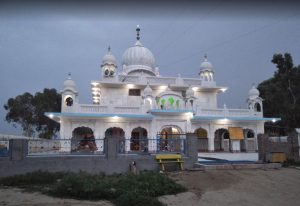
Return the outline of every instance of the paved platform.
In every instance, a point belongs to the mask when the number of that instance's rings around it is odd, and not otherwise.
[[[251,153],[231,153],[219,152],[217,153],[198,153],[198,162],[204,164],[216,164],[233,163],[240,164],[247,163],[245,164],[256,163],[258,160],[258,153],[255,152]]]

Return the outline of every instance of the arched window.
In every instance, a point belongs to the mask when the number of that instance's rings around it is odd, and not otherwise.
[[[65,102],[66,106],[72,106],[73,104],[73,99],[71,97],[67,97],[69,98],[66,98]]]
[[[247,131],[246,136],[248,138],[254,138],[254,132],[252,130],[248,130],[250,131]]]
[[[255,111],[257,112],[261,112],[261,105],[259,103],[255,103],[254,108]]]

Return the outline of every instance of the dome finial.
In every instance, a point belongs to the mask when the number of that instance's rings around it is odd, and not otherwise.
[[[136,32],[137,32],[137,36],[136,39],[139,40],[140,38],[140,33],[139,35],[140,29],[139,25],[137,25]]]
[[[204,57],[204,61],[207,61],[207,54],[205,52]]]
[[[69,72],[68,75],[68,79],[71,79],[71,72]]]
[[[108,47],[108,53],[110,53],[111,49],[110,44]]]

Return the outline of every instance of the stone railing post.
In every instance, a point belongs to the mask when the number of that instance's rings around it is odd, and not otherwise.
[[[195,133],[188,133],[186,134],[187,144],[187,151],[186,153],[187,155],[191,160],[193,164],[197,162],[198,161],[198,157],[197,142],[197,138]]]
[[[105,152],[106,154],[107,159],[113,159],[117,158],[118,151],[119,147],[118,144],[119,146],[119,138],[113,137],[107,137],[105,141],[106,141],[107,144]]]
[[[28,152],[28,140],[26,139],[13,139],[9,140],[9,154],[10,160],[15,161],[22,160],[27,156]]]
[[[259,134],[257,135],[257,139],[258,155],[258,159],[261,161],[266,162],[266,157],[268,150],[267,145],[268,139],[268,135],[266,134]]]
[[[294,132],[290,132],[288,135],[288,140],[289,154],[287,158],[292,159],[296,161],[299,161],[300,159],[300,140],[299,142],[300,137],[299,128],[296,128]]]

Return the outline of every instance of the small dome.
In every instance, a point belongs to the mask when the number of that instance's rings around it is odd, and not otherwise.
[[[71,79],[71,72],[70,74],[69,72],[68,77],[64,82],[64,86],[65,88],[68,87],[75,88],[76,86],[75,82]]]
[[[207,60],[207,56],[205,54],[204,59],[205,60],[201,63],[200,68],[202,70],[206,70],[213,71],[213,65]]]
[[[117,66],[117,62],[115,57],[111,52],[110,46],[108,49],[108,53],[105,55],[104,56],[102,60],[102,65],[100,66],[104,66],[106,64]]]
[[[194,96],[194,92],[192,88],[191,89],[191,85],[187,90],[186,92],[186,96],[189,98]]]
[[[71,78],[71,72],[70,74],[69,72],[68,77],[64,82],[64,87],[62,91],[60,92],[70,91],[76,94],[77,94],[76,88],[76,84],[75,83]]]
[[[255,86],[254,84],[250,90],[249,89],[248,95],[250,98],[254,98],[259,97],[260,93],[259,91]]]
[[[144,69],[148,69],[152,70],[155,69],[155,60],[153,55],[151,51],[147,48],[142,45],[139,40],[135,43],[135,45],[129,48],[124,52],[122,60],[123,65],[128,66],[126,67],[135,66],[141,66],[146,68]]]

